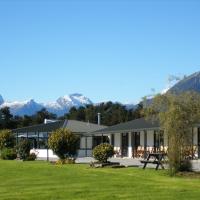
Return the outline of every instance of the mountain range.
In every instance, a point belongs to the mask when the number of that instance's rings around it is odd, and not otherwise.
[[[32,115],[43,108],[46,108],[46,110],[59,116],[61,116],[68,112],[72,107],[76,107],[85,106],[89,104],[93,104],[93,103],[90,99],[86,97],[81,94],[72,94],[70,95],[66,95],[57,99],[55,102],[45,103],[38,103],[36,102],[32,99],[27,101],[20,101],[8,102],[4,101],[1,95],[0,96],[0,108],[7,107],[9,107],[12,114],[15,115],[21,116],[26,115]]]
[[[89,104],[93,104],[93,102],[88,98],[81,94],[75,93],[76,94],[66,95],[65,96],[58,98],[55,102],[45,103],[38,103],[33,100],[33,99],[26,101],[18,101],[10,102],[4,101],[3,97],[0,94],[0,108],[7,107],[9,107],[12,114],[21,116],[26,115],[32,115],[43,108],[45,108],[50,112],[56,114],[58,115],[56,116],[61,116],[69,112],[69,111],[72,107],[76,107],[77,108],[81,106],[85,106]],[[198,72],[186,77],[186,75],[183,79],[178,82],[173,86],[164,92],[169,92],[177,94],[186,91],[193,91],[200,92],[200,72]],[[126,108],[128,109],[132,109],[136,107],[137,107],[137,105],[131,104],[125,104]]]

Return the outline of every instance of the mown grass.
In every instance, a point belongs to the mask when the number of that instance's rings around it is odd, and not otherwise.
[[[200,179],[196,179],[177,177],[172,178],[168,176],[167,171],[156,171],[152,169],[143,170],[135,168],[113,169],[92,169],[87,165],[71,165],[57,166],[43,162],[30,162],[8,161],[0,161],[0,200],[79,200],[116,200],[120,199],[127,200],[134,200],[132,199],[145,200],[170,199],[179,200],[200,199]]]

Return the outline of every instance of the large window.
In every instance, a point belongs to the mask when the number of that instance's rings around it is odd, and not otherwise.
[[[94,148],[99,145],[103,143],[110,143],[108,136],[94,136],[93,139],[93,148]]]
[[[140,132],[133,132],[132,135],[132,139],[131,144],[132,142],[132,147],[133,149],[137,149],[138,147],[139,145],[140,147]]]

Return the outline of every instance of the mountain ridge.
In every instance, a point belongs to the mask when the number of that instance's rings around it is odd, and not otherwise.
[[[85,106],[89,104],[93,104],[93,102],[88,98],[78,93],[73,93],[75,94],[66,95],[57,99],[55,102],[43,103],[38,103],[33,99],[31,99],[27,101],[19,101],[7,102],[3,101],[3,97],[1,102],[1,98],[3,96],[0,96],[0,108],[7,107],[9,107],[12,114],[15,115],[23,116],[24,115],[32,115],[43,108],[46,108],[47,111],[51,112],[60,116],[65,115],[63,114],[68,113],[71,108],[72,107],[76,107]]]
[[[167,91],[167,92],[175,94],[179,94],[183,92],[190,91],[194,91],[200,93],[200,72],[196,72],[188,76],[186,76],[172,87]]]
[[[18,101],[10,102],[4,101],[3,97],[0,94],[0,108],[7,107],[5,106],[9,107],[12,114],[21,116],[26,115],[32,115],[43,108],[45,108],[50,112],[56,114],[57,116],[61,116],[69,112],[69,111],[72,107],[76,107],[77,108],[82,106],[84,107],[89,104],[96,105],[101,103],[94,103],[88,98],[83,95],[78,93],[73,93],[75,94],[65,95],[63,97],[59,97],[56,101],[47,103],[38,103],[32,99],[31,99],[27,101]],[[189,91],[195,91],[200,93],[200,72],[196,72],[189,76],[186,76],[170,88],[164,93],[171,93],[178,94],[182,92]],[[120,103],[123,105],[128,109],[134,109],[138,106],[135,104],[124,104]],[[152,98],[147,101],[152,102]]]

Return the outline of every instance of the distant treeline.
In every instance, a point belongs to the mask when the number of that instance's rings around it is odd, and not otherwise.
[[[45,109],[38,111],[35,115],[29,116],[26,115],[22,117],[20,116],[13,116],[10,112],[9,108],[7,107],[1,109],[0,112],[0,129],[13,129],[28,126],[44,123],[44,119],[67,119],[76,120],[93,123],[97,123],[98,121],[97,113],[101,113],[101,124],[109,126],[128,121],[142,117],[141,112],[142,108],[143,108],[142,104],[139,104],[136,109],[133,109],[129,110],[124,106],[118,103],[106,102],[108,103],[102,103],[98,105],[87,105],[86,107],[82,107],[78,108],[72,107],[68,113],[61,117],[58,117],[54,114],[49,112]]]

